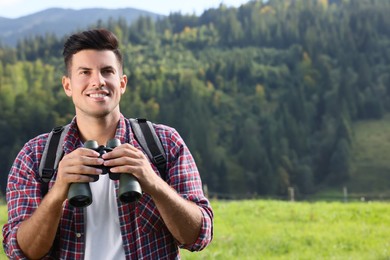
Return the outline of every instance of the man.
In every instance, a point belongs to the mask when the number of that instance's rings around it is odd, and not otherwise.
[[[201,181],[193,158],[181,137],[175,130],[163,125],[155,125],[156,131],[163,143],[168,161],[167,176],[165,180],[160,177],[155,166],[150,163],[135,139],[128,120],[121,114],[119,106],[120,100],[126,89],[127,77],[123,73],[123,64],[116,37],[109,31],[101,29],[87,31],[73,35],[65,42],[63,54],[67,72],[62,81],[64,91],[74,102],[76,115],[72,121],[63,146],[65,155],[60,162],[56,173],[49,185],[50,189],[43,199],[40,190],[41,184],[38,168],[48,134],[41,135],[29,141],[18,154],[9,174],[7,187],[8,223],[3,226],[3,244],[6,254],[12,259],[28,258],[83,259],[179,259],[179,247],[193,251],[200,251],[210,243],[213,233],[213,213],[208,200],[204,197],[201,187]],[[94,179],[87,175],[97,175],[102,174],[101,165],[111,167],[111,173],[132,174],[137,178],[144,193],[137,203],[123,203],[118,198],[119,181],[109,180],[107,175],[100,175],[98,182],[91,182]],[[75,208],[68,204],[67,195],[71,183],[90,182],[94,203],[85,208]],[[121,141],[121,145],[99,158],[99,154],[91,149],[83,148],[83,143],[88,140],[96,140],[101,146],[114,137]]]

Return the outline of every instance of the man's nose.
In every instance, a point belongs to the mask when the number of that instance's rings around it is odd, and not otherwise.
[[[92,80],[92,84],[94,87],[98,87],[105,86],[105,80],[101,73],[100,72],[98,73],[94,73],[93,76]]]

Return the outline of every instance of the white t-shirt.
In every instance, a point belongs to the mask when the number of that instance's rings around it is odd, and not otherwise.
[[[90,183],[93,203],[86,208],[85,221],[86,234],[85,255],[85,259],[90,260],[125,259],[125,256],[120,228],[118,213],[118,208],[116,199],[114,181],[110,180],[108,174],[100,175],[98,181]]]

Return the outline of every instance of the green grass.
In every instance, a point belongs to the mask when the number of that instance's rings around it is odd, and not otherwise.
[[[8,216],[7,215],[8,211],[7,210],[7,206],[5,205],[0,205],[0,219],[1,229],[3,226],[5,222],[6,224]],[[8,259],[5,254],[1,243],[0,255],[0,259]],[[3,237],[1,234],[1,242],[3,241]]]
[[[390,259],[390,206],[385,203],[361,203],[357,202],[351,203],[333,202],[329,203],[323,202],[310,203],[306,202],[258,201],[214,202],[212,202],[215,213],[215,237],[211,245],[203,251],[198,253],[192,253],[182,250],[183,259],[362,259],[366,260],[373,259]]]
[[[214,240],[204,251],[192,253],[185,250],[181,251],[183,260],[192,259],[302,259],[348,259],[381,260],[390,259],[390,204],[378,202],[363,203],[359,202],[346,203],[338,202],[294,202],[258,200],[229,202],[221,201],[212,201],[215,215]],[[0,206],[0,219],[3,224],[6,220],[6,206]],[[6,259],[3,251],[0,259]]]

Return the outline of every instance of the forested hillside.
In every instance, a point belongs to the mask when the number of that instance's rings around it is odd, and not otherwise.
[[[354,138],[352,123],[361,120],[381,118],[390,108],[390,0],[271,0],[266,3],[251,1],[239,8],[228,8],[222,5],[217,9],[206,10],[201,16],[192,16],[175,13],[156,22],[144,17],[129,25],[121,18],[91,26],[106,27],[115,32],[121,41],[125,58],[125,72],[129,77],[128,90],[122,101],[122,112],[129,117],[146,117],[154,121],[170,125],[179,130],[196,158],[204,182],[211,191],[221,193],[275,195],[283,195],[291,185],[301,193],[315,192],[318,186],[343,184],[350,176],[351,147]],[[5,186],[6,174],[17,152],[28,139],[57,125],[69,122],[74,114],[72,102],[64,95],[61,84],[63,69],[61,52],[64,39],[49,35],[19,42],[16,48],[0,48],[0,128],[1,188]]]

